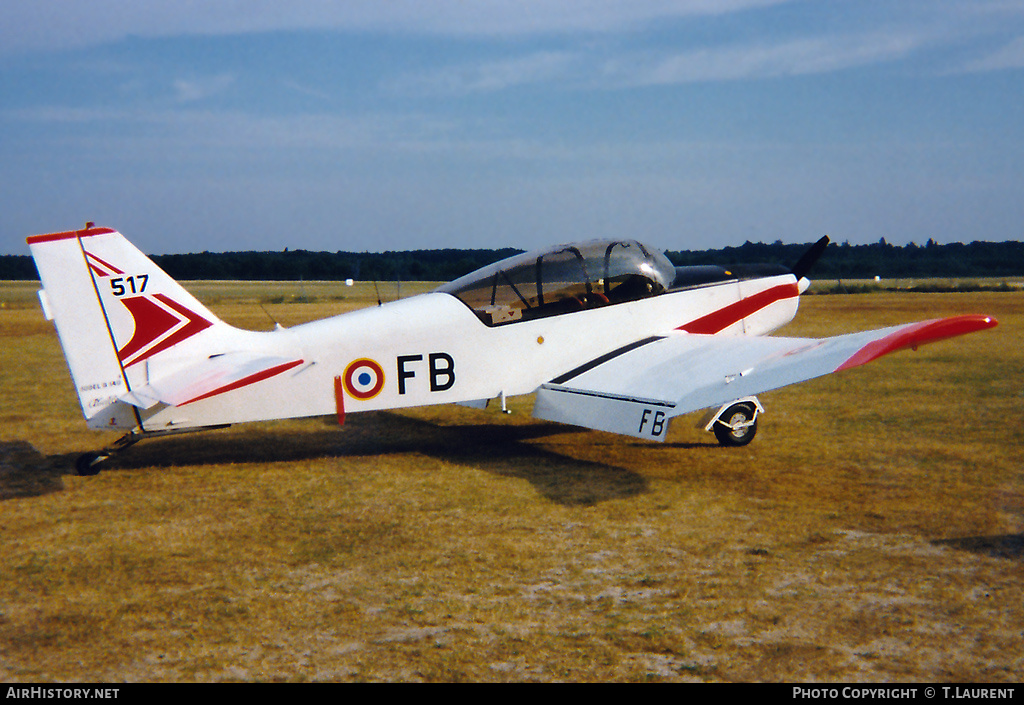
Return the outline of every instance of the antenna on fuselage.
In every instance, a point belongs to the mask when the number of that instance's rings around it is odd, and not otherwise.
[[[269,312],[264,306],[262,302],[257,302],[259,306],[267,316],[278,330],[283,329],[283,327]]]

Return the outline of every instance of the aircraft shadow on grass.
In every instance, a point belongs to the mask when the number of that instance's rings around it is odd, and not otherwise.
[[[66,472],[60,458],[47,458],[26,441],[0,441],[0,501],[17,498],[40,496],[65,489],[62,476]],[[70,461],[73,468],[73,457]]]
[[[979,536],[937,540],[931,542],[937,546],[944,546],[997,558],[1014,559],[1024,559],[1024,533],[988,536]]]
[[[474,467],[500,476],[526,480],[550,501],[570,506],[582,506],[643,494],[649,490],[647,479],[635,472],[607,464],[575,459],[534,445],[527,441],[567,432],[565,425],[548,423],[508,426],[488,424],[442,425],[389,412],[370,412],[351,419],[342,432],[335,428],[320,428],[304,434],[293,431],[266,431],[257,444],[239,436],[212,434],[199,437],[172,437],[144,446],[130,456],[121,457],[111,470],[256,462],[285,462],[331,458],[423,453],[451,463]],[[74,474],[75,453],[45,457],[26,441],[0,442],[0,500],[39,496],[64,489],[63,474]],[[933,540],[931,544],[1003,559],[1024,559],[1024,533]]]
[[[429,455],[445,462],[477,468],[496,475],[526,480],[543,496],[552,502],[573,506],[584,506],[645,493],[648,489],[647,479],[631,470],[608,464],[574,458],[527,442],[533,440],[574,430],[558,423],[533,423],[525,425],[497,425],[492,423],[445,425],[383,411],[352,415],[341,430],[333,419],[326,420],[325,426],[307,431],[261,429],[259,436],[214,433],[158,439],[118,458],[110,470],[257,462],[272,463],[336,458],[414,454]],[[45,459],[61,474],[74,474],[74,453]]]

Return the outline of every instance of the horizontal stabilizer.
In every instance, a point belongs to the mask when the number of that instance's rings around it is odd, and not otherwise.
[[[179,407],[253,384],[275,376],[302,364],[303,360],[239,352],[214,356],[178,370],[169,375],[119,397],[120,400],[143,409],[148,409],[161,403],[171,406]]]

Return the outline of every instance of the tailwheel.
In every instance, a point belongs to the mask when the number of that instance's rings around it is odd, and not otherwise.
[[[90,451],[79,456],[75,463],[76,474],[80,476],[93,476],[99,473],[104,463],[111,457],[140,441],[146,434],[137,430],[133,430],[125,434],[109,446],[99,451]]]
[[[76,474],[80,476],[93,476],[98,474],[106,461],[122,452],[145,438],[152,437],[161,437],[199,431],[226,428],[229,424],[196,428],[174,429],[155,431],[145,431],[139,428],[130,431],[119,438],[112,444],[101,450],[88,452],[81,455],[75,461]]]
[[[107,460],[109,455],[102,452],[89,452],[81,455],[76,459],[75,466],[77,475],[82,476],[93,476],[98,474],[102,467],[103,462]]]
[[[743,446],[749,444],[753,439],[757,430],[757,409],[754,404],[747,402],[735,403],[719,415],[713,426],[713,430],[719,443],[724,446]]]

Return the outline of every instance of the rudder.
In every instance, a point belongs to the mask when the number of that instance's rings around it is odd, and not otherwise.
[[[85,415],[91,428],[134,428],[143,422],[130,404],[117,403],[117,399],[146,384],[155,371],[150,367],[162,361],[201,354],[194,337],[210,329],[229,328],[117,231],[88,225],[83,230],[32,236],[27,240],[43,285],[39,297],[48,319],[53,320]],[[157,356],[175,347],[175,353]]]

